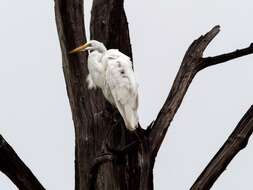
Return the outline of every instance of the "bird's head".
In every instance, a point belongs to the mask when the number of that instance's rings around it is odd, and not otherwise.
[[[106,48],[103,43],[100,42],[95,40],[91,40],[89,41],[83,45],[80,46],[74,49],[69,52],[71,54],[76,53],[81,51],[85,51],[89,50],[93,51],[97,51],[101,53],[104,53],[106,50]]]

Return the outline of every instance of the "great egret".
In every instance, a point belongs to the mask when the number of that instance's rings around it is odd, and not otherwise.
[[[122,53],[118,49],[113,49],[107,50],[103,43],[99,42],[95,40],[91,40],[85,44],[69,52],[72,53],[76,53],[81,51],[85,51],[89,50],[88,63],[88,67],[89,73],[87,77],[88,86],[89,90],[97,87],[101,88],[103,93],[105,97],[111,104],[117,108],[121,115],[124,121],[125,125],[128,130],[133,131],[137,128],[138,124],[138,116],[137,112],[138,104],[138,94],[137,90],[138,86],[134,76],[132,65],[130,58]]]

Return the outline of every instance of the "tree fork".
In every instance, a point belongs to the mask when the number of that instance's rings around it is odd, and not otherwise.
[[[113,125],[112,135],[109,144],[114,150],[121,146],[126,146],[137,140],[135,134],[130,132],[125,129],[123,121],[119,115],[114,113],[116,110],[109,105],[105,100],[100,90],[94,91],[89,91],[86,85],[85,78],[88,74],[86,63],[85,54],[73,55],[69,55],[68,51],[76,47],[85,42],[83,15],[83,1],[79,0],[72,1],[62,0],[55,0],[56,21],[62,50],[64,74],[75,127],[76,141],[76,181],[75,190],[86,189],[89,185],[89,171],[92,167],[93,161],[97,156],[107,152],[105,131],[108,131]],[[151,189],[149,184],[144,184],[143,181],[147,182],[152,180],[143,179],[139,176],[146,176],[150,178],[148,174],[152,173],[153,168],[149,169],[149,160],[143,158],[141,148],[143,145],[138,144],[132,148],[123,156],[112,155],[117,158],[110,162],[104,162],[97,168],[96,181],[94,187],[96,189],[106,189],[110,190],[115,189],[140,189],[141,186],[145,186],[146,190]],[[128,27],[122,0],[111,0],[107,1],[103,0],[94,0],[93,3],[91,18],[91,38],[104,42],[108,48],[116,48],[131,57],[132,55]],[[143,130],[139,128],[137,133],[144,139],[145,134]],[[147,150],[144,154],[148,155]],[[146,142],[145,139],[140,142]]]
[[[63,55],[63,60],[64,70],[68,93],[72,110],[76,132],[76,142],[77,150],[76,158],[77,162],[76,173],[77,178],[76,189],[86,189],[89,181],[88,173],[90,173],[89,168],[92,168],[92,161],[96,156],[107,152],[107,147],[104,143],[106,139],[104,135],[104,130],[108,130],[113,126],[112,138],[110,139],[110,147],[116,150],[118,145],[124,146],[136,140],[136,136],[125,129],[123,122],[119,115],[113,113],[117,111],[107,103],[100,91],[88,91],[85,82],[85,78],[88,72],[84,65],[85,54],[81,55],[69,56],[66,52],[78,46],[85,41],[85,36],[84,31],[82,0],[76,0],[67,6],[66,0],[56,0],[56,17],[58,29]],[[116,159],[109,159],[110,162],[102,162],[96,169],[96,181],[93,187],[95,189],[119,189],[146,190],[153,189],[153,171],[154,161],[158,151],[162,143],[168,128],[178,109],[188,88],[197,72],[206,67],[238,57],[249,54],[248,52],[242,51],[235,57],[230,54],[223,60],[218,57],[214,58],[212,63],[211,58],[202,58],[203,52],[211,41],[219,32],[219,26],[216,26],[206,34],[193,42],[186,53],[170,93],[157,118],[147,130],[138,127],[137,133],[139,137],[140,143],[127,152],[124,156],[119,157],[113,154]],[[91,13],[91,21],[90,25],[91,39],[95,39],[101,41],[109,48],[116,48],[132,58],[132,54],[127,21],[122,0],[94,0]],[[69,45],[63,40],[68,38],[76,43]],[[71,23],[69,26],[65,23]]]
[[[153,169],[156,156],[163,141],[171,122],[180,106],[189,86],[197,73],[205,68],[253,53],[253,45],[243,49],[213,57],[202,58],[203,52],[220,30],[220,26],[216,26],[193,42],[186,52],[170,92],[166,101],[154,122],[145,130],[140,127],[133,133],[126,130],[122,119],[115,109],[110,104],[106,102],[100,90],[94,91],[88,90],[85,80],[88,73],[86,62],[87,53],[71,55],[68,52],[86,41],[83,10],[83,0],[55,0],[55,14],[57,27],[62,53],[62,61],[67,90],[75,128],[75,190],[82,190],[86,189],[111,190],[153,190]],[[101,41],[109,48],[116,48],[132,58],[132,53],[127,20],[124,9],[124,0],[93,0],[90,28],[91,38]],[[192,190],[210,189],[213,184],[236,154],[247,145],[248,140],[253,130],[253,110],[252,106],[239,123],[237,127],[194,184]],[[7,142],[0,134],[0,170],[8,176],[20,190],[44,190],[44,188]],[[112,135],[109,139],[105,132],[112,128]]]

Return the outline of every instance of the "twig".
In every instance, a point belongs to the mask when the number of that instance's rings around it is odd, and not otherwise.
[[[205,63],[201,64],[200,70],[201,69],[203,69],[207,67],[222,63],[244,56],[248,55],[253,53],[253,45],[252,43],[249,47],[241,49],[239,49],[235,51],[228,53],[212,57],[203,58],[203,62]]]

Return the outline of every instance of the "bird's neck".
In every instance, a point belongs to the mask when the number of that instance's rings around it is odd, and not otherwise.
[[[107,50],[105,46],[103,45],[96,47],[96,49],[95,50],[102,54],[104,54]]]
[[[106,51],[107,50],[104,50],[100,49],[102,50],[94,49],[93,50],[89,50],[89,55],[92,55],[92,57],[96,57],[97,60],[101,60]]]

